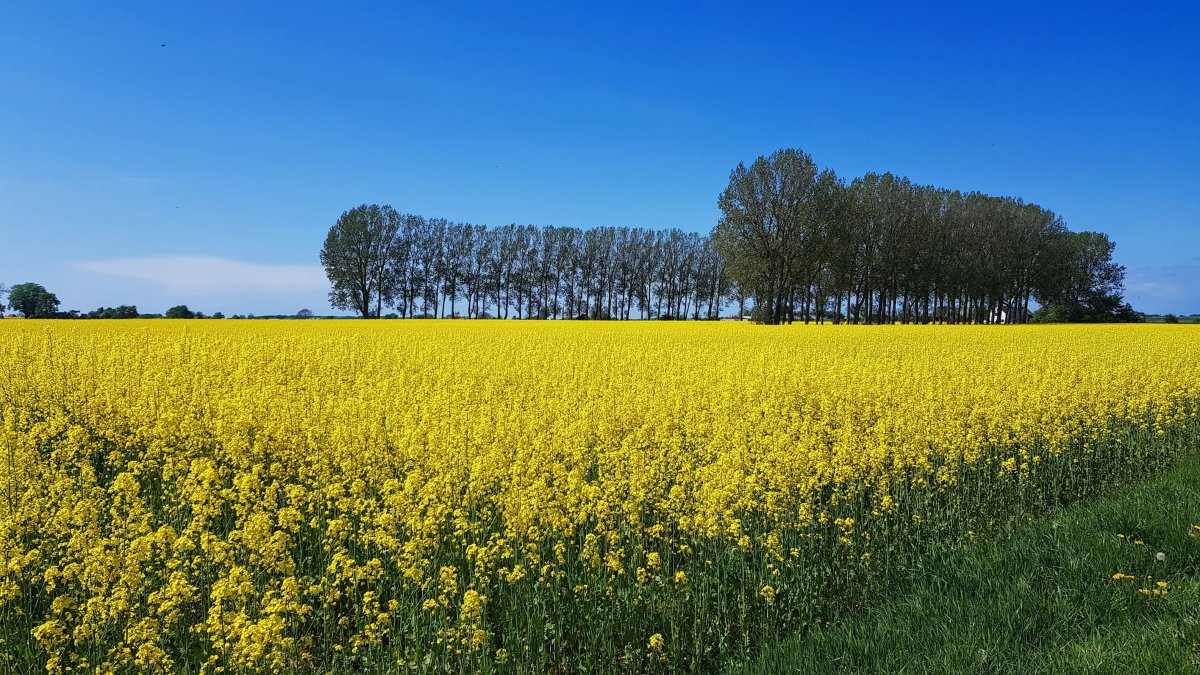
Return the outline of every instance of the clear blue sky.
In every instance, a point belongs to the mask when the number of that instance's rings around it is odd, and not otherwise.
[[[364,202],[389,203],[402,211],[484,224],[624,225],[710,231],[718,215],[716,199],[734,165],[782,147],[798,147],[848,179],[868,171],[891,171],[921,183],[1019,197],[1059,212],[1071,228],[1105,231],[1117,241],[1117,260],[1129,268],[1127,297],[1143,312],[1200,312],[1200,2],[1157,3],[1149,10],[1128,2],[1000,3],[987,11],[962,3],[824,3],[830,6],[651,3],[497,3],[491,9],[465,3],[384,3],[365,9],[342,4],[207,2],[7,2],[0,6],[0,283],[39,281],[57,293],[66,309],[132,303],[153,312],[181,302],[203,311],[289,313],[303,307],[329,313],[316,254],[329,227],[343,210]]]

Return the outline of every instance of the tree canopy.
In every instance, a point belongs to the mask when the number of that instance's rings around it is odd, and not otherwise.
[[[320,254],[320,259],[332,286],[329,296],[330,303],[334,308],[354,310],[364,318],[379,318],[384,306],[390,304],[396,292],[397,282],[395,247],[400,243],[397,236],[400,225],[400,216],[392,206],[364,205],[345,211],[330,229]]]
[[[121,305],[116,307],[108,308],[102,306],[84,315],[85,318],[114,319],[131,319],[140,317],[137,307],[133,305]]]
[[[637,318],[714,319],[732,302],[741,316],[748,301],[755,320],[767,323],[802,321],[989,323],[1020,323],[1028,321],[1131,321],[1140,317],[1120,297],[1125,269],[1112,261],[1113,243],[1101,232],[1071,232],[1056,213],[1019,199],[919,185],[890,173],[870,173],[847,182],[800,150],[787,148],[736,167],[718,201],[722,215],[709,237],[680,230],[618,227],[579,228],[512,224],[489,227],[401,213],[389,206],[363,205],[344,212],[329,232],[320,256],[332,285],[331,304],[370,319],[393,307],[400,317]]]
[[[53,316],[57,312],[60,303],[56,295],[50,292],[40,284],[29,282],[13,286],[8,293],[8,303],[12,310],[19,312],[26,318],[45,318]]]
[[[1054,241],[1048,256],[1046,273],[1051,281],[1043,285],[1043,294],[1038,300],[1043,304],[1031,319],[1038,322],[1128,322],[1145,319],[1124,302],[1120,292],[1124,283],[1125,268],[1111,261],[1115,245],[1105,234],[1094,232],[1063,232]]]
[[[1100,232],[1072,232],[1054,212],[1019,199],[921,185],[890,173],[869,173],[847,182],[799,149],[784,149],[736,166],[718,200],[721,217],[708,237],[679,230],[618,227],[579,228],[512,224],[488,227],[400,213],[390,206],[362,205],[344,212],[330,229],[320,256],[332,287],[329,297],[333,307],[353,310],[365,318],[381,317],[386,306],[402,317],[458,317],[460,301],[466,317],[571,318],[717,318],[731,302],[742,316],[749,301],[755,320],[767,323],[826,321],[862,323],[1021,323],[1031,321],[1133,321],[1142,318],[1121,298],[1125,269],[1113,261],[1114,242]]]
[[[728,186],[717,200],[723,214],[712,235],[717,252],[725,258],[725,271],[743,291],[756,298],[756,320],[768,323],[778,323],[790,319],[798,302],[808,291],[818,270],[818,261],[825,257],[825,247],[832,222],[837,216],[842,194],[833,171],[820,171],[810,156],[798,150],[781,150],[768,157],[760,157],[748,168],[742,163],[732,172]]]
[[[720,260],[703,235],[681,231],[617,227],[586,229],[512,224],[494,228],[408,214],[395,216],[400,226],[372,228],[371,221],[391,222],[393,208],[366,206],[346,212],[330,232],[321,256],[334,291],[329,294],[334,307],[354,310],[365,318],[381,316],[383,308],[394,308],[401,317],[606,318],[716,318],[729,287],[721,273]],[[380,251],[388,253],[386,260],[378,257]]]
[[[1072,321],[1133,320],[1137,316],[1119,297],[1125,270],[1112,261],[1113,243],[1101,232],[1071,232],[1055,213],[1019,199],[922,186],[888,173],[869,173],[847,184],[828,170],[819,170],[808,155],[798,150],[781,150],[746,167],[739,163],[718,201],[722,214],[712,236],[731,282],[756,301],[755,320],[772,323],[831,318],[859,323],[914,322],[1018,323],[1030,320],[1033,302],[1047,309],[1043,316],[1063,316]]]

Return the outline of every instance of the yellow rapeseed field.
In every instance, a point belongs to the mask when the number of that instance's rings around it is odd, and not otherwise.
[[[0,321],[0,670],[96,671],[477,671],[717,669],[783,632],[853,610],[888,564],[932,547],[957,545],[1004,520],[1162,465],[1196,436],[1200,381],[1200,330],[1190,326],[812,326],[772,327],[719,323],[246,321]]]

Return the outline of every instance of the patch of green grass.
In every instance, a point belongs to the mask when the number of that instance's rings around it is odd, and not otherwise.
[[[891,673],[1153,673],[1200,672],[1200,529],[1200,458],[1193,457],[1160,477],[1118,490],[1099,500],[1076,505],[997,539],[941,553],[901,572],[899,579],[868,613],[815,629],[767,649],[746,671],[764,673],[886,672]],[[1159,580],[1168,583],[1165,596],[1145,595],[1138,589],[1157,590]],[[1117,572],[1135,578],[1114,580]]]

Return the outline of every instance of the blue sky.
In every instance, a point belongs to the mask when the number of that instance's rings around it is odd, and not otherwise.
[[[848,179],[868,171],[891,171],[921,183],[1024,198],[1060,213],[1071,228],[1105,231],[1117,242],[1116,258],[1128,267],[1127,298],[1143,312],[1200,312],[1200,5],[1191,0],[1143,9],[1130,2],[1004,3],[983,10],[966,3],[893,3],[761,4],[543,3],[391,3],[351,8],[340,4],[8,2],[0,6],[0,283],[41,282],[59,295],[65,309],[132,303],[153,312],[181,302],[205,312],[291,313],[302,307],[329,313],[317,252],[330,225],[346,209],[364,202],[389,203],[403,211],[469,222],[675,227],[708,233],[717,218],[716,198],[736,164],[783,147],[798,147]]]

